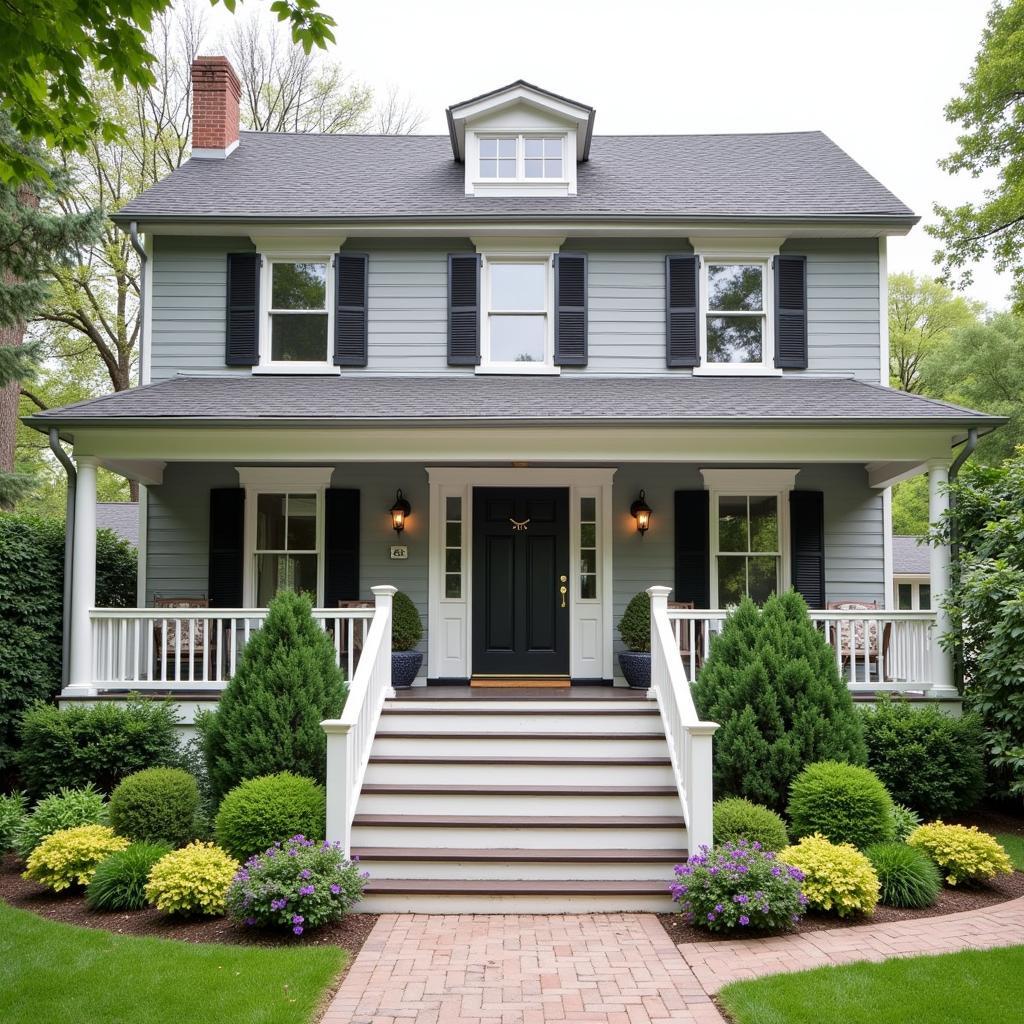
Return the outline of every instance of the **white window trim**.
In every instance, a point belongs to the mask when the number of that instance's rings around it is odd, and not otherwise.
[[[515,132],[501,131],[481,131],[476,134],[476,158],[473,184],[478,187],[493,184],[523,183],[531,185],[540,184],[568,186],[570,181],[566,172],[567,164],[567,132],[553,130],[548,132],[542,131]],[[558,177],[545,177],[535,178],[527,177],[525,171],[525,142],[529,139],[558,139],[561,144],[561,155],[562,175]],[[516,139],[516,177],[484,177],[481,172],[480,142],[493,139]]]
[[[774,313],[774,256],[778,255],[783,239],[722,239],[690,237],[694,252],[700,259],[698,291],[700,308],[698,322],[700,364],[692,370],[694,375],[753,376],[781,376],[783,371],[775,366]],[[713,363],[708,361],[707,344],[707,319],[709,312],[708,263],[723,264],[760,265],[763,271],[763,305],[764,329],[762,341],[762,360],[756,363]]]
[[[324,587],[325,491],[331,484],[334,467],[238,467],[239,481],[245,492],[244,528],[243,597],[247,607],[256,607],[256,576],[255,572],[257,497],[263,493],[314,493],[316,497],[316,517],[317,589],[315,607],[322,607]]]
[[[481,256],[480,334],[481,342],[481,364],[474,369],[479,374],[524,375],[560,375],[561,369],[554,364],[554,256],[558,245],[537,250],[528,248],[518,249],[482,251]],[[490,353],[491,340],[490,331],[491,299],[490,266],[495,263],[502,264],[513,263],[543,265],[545,272],[545,357],[543,362],[496,362],[491,360]]]
[[[701,474],[709,494],[709,592],[711,608],[719,608],[717,560],[719,553],[718,501],[722,497],[768,496],[777,498],[779,537],[779,564],[778,594],[787,591],[791,584],[791,558],[789,528],[789,494],[795,487],[797,469],[757,470],[730,469],[724,470],[701,469]]]
[[[332,363],[332,343],[334,328],[335,290],[335,253],[319,251],[298,251],[286,249],[261,251],[259,335],[260,362],[251,371],[255,374],[325,374],[340,375],[341,368]],[[323,361],[275,361],[271,358],[271,310],[272,268],[275,263],[297,263],[301,262],[326,263],[327,268],[325,297],[327,321],[327,335],[325,347],[325,357]]]
[[[930,574],[926,573],[914,574],[905,573],[903,574],[894,574],[892,587],[893,609],[899,611],[899,586],[902,584],[911,586],[911,611],[921,611],[920,602],[920,585],[930,586]],[[928,612],[934,609],[923,609]]]

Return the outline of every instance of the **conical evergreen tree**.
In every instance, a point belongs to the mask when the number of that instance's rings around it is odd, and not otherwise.
[[[866,751],[861,724],[854,710],[849,691],[839,675],[832,647],[810,620],[805,602],[793,591],[769,598],[760,610],[748,598],[730,615],[692,689],[701,718],[721,724],[714,738],[714,783],[716,796],[740,796],[782,811],[786,804],[790,782],[806,764],[823,759],[866,764]]]
[[[337,667],[332,642],[312,617],[309,597],[285,591],[270,603],[263,627],[252,635],[216,711],[202,724],[202,731],[211,791],[217,799],[244,779],[284,771],[326,781],[326,739],[320,721],[340,715],[348,691],[341,670]]]

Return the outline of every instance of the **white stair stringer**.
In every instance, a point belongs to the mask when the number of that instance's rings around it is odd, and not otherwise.
[[[371,877],[361,909],[371,912],[491,913],[551,913],[673,910],[669,892],[674,866],[686,857],[687,835],[658,710],[645,699],[594,700],[510,697],[497,700],[394,700],[384,706],[353,824],[352,847]]]

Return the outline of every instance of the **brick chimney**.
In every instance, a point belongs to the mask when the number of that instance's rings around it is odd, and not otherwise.
[[[192,94],[192,158],[226,158],[239,144],[239,105],[241,90],[240,82],[229,60],[223,56],[199,56],[193,62],[191,68]]]

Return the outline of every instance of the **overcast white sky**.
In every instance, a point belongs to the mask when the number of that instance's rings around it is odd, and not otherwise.
[[[337,21],[337,53],[353,74],[382,91],[393,83],[413,95],[427,117],[422,132],[446,133],[445,107],[520,77],[596,107],[596,134],[823,130],[924,219],[907,237],[889,240],[890,269],[932,273],[933,241],[922,231],[935,201],[952,204],[981,194],[978,181],[950,179],[935,163],[953,147],[955,131],[943,118],[943,108],[969,73],[990,0],[773,0],[632,0],[519,0],[512,4],[470,0],[382,0],[375,3],[320,0]],[[994,308],[1005,307],[1008,282],[986,266],[977,269],[971,294]]]

